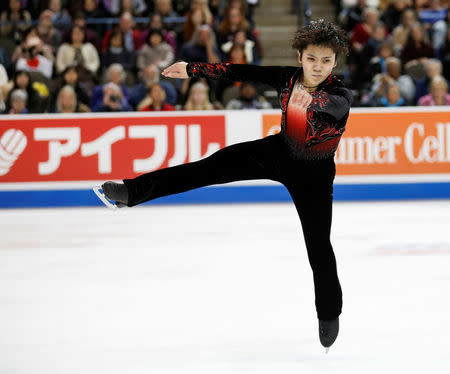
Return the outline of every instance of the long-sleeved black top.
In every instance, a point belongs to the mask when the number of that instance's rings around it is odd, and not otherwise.
[[[333,157],[338,145],[341,136],[344,131],[353,98],[351,92],[332,73],[311,93],[312,101],[308,108],[302,110],[294,105],[288,105],[291,94],[297,81],[302,75],[304,70],[300,67],[280,66],[263,66],[223,63],[210,64],[206,63],[188,63],[187,72],[190,77],[202,77],[214,79],[225,79],[233,81],[251,81],[264,83],[274,87],[277,91],[282,111],[281,124],[281,135],[284,139],[296,157],[306,159],[315,159]]]

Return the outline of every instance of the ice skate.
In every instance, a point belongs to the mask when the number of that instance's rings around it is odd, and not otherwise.
[[[128,192],[126,186],[123,184],[110,181],[106,181],[102,186],[97,186],[93,188],[94,191],[103,203],[108,207],[112,209],[126,207],[128,203]]]
[[[319,320],[319,336],[321,344],[326,348],[326,352],[327,354],[329,349],[336,339],[338,335],[339,327],[339,319],[337,318],[333,320]]]

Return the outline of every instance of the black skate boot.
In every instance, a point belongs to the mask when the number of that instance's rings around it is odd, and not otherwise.
[[[339,326],[339,319],[337,318],[333,320],[319,320],[319,336],[321,344],[326,348],[326,352],[328,352],[329,348],[334,342],[338,336]]]
[[[116,204],[119,208],[128,206],[128,191],[126,187],[123,183],[119,183],[108,181],[102,185],[102,189],[104,194],[108,199],[112,201],[116,201]]]

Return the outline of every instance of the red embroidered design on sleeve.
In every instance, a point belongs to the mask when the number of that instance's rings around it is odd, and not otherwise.
[[[193,74],[198,76],[199,75],[212,78],[219,78],[227,74],[230,63],[218,63],[214,64],[206,63],[198,63],[193,65],[192,70]]]

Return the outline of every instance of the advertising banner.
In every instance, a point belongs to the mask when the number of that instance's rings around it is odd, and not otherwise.
[[[279,110],[251,111],[229,111],[85,114],[75,115],[0,115],[0,207],[37,206],[98,205],[90,187],[103,181],[131,178],[147,172],[201,159],[228,145],[271,135],[279,132],[280,114]],[[337,168],[334,194],[335,200],[398,199],[421,198],[450,198],[450,107],[436,108],[352,109],[346,128],[335,157]],[[159,200],[180,203],[251,201],[285,201],[290,199],[283,186],[271,181],[248,181],[214,186]]]
[[[135,117],[93,117],[34,119],[20,119],[0,122],[0,182],[33,182],[97,180],[131,178],[143,173],[161,168],[198,160],[216,151],[225,146],[225,115],[220,114],[207,116]]]

